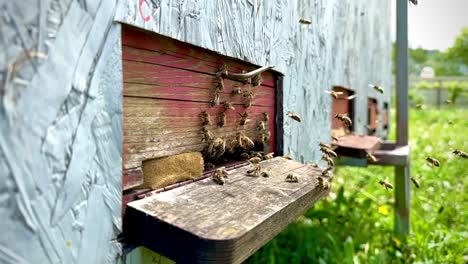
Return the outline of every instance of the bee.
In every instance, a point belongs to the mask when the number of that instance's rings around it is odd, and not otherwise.
[[[301,118],[297,113],[290,111],[287,112],[287,116],[288,116],[298,122],[301,122]]]
[[[369,84],[369,87],[373,88],[373,89],[382,94],[384,93],[384,91],[383,87],[377,85],[371,84]]]
[[[337,156],[337,154],[330,148],[324,147],[320,147],[320,149],[322,153],[327,155],[328,156],[336,158]]]
[[[420,188],[420,184],[419,181],[414,177],[412,177],[410,178],[413,183],[414,184],[416,188]]]
[[[270,137],[270,133],[269,131],[265,131],[261,133],[259,137],[259,142],[262,144],[267,144],[269,141]]]
[[[272,173],[271,170],[271,168],[267,168],[267,169],[261,172],[261,176],[267,178],[265,177],[270,177]]]
[[[374,155],[368,152],[367,151],[366,156],[367,160],[370,162],[376,163],[378,160]]]
[[[252,168],[253,169],[247,170],[247,176],[255,177],[259,177],[260,175],[261,168],[260,165],[257,165]]]
[[[312,166],[314,168],[319,168],[318,164],[314,162],[311,162],[309,163],[311,167]]]
[[[440,162],[436,159],[432,157],[427,157],[426,159],[427,163],[428,161],[430,165],[431,163],[431,166],[440,167]]]
[[[244,149],[250,149],[254,147],[255,145],[255,143],[248,137],[243,134],[244,133],[238,132],[237,135],[237,140],[240,147]]]
[[[248,153],[247,152],[243,152],[240,154],[240,158],[243,160],[249,159],[250,157]]]
[[[226,123],[226,114],[225,112],[221,112],[219,115],[218,124],[219,127],[223,127]]]
[[[215,138],[210,144],[207,151],[210,156],[210,157],[214,157],[218,158],[224,154],[225,152],[226,145],[224,139],[220,138]]]
[[[410,2],[416,6],[418,4],[418,0],[409,0]]]
[[[456,149],[452,151],[453,154],[458,156],[464,159],[467,159],[468,158],[468,154],[466,152],[459,150]]]
[[[249,162],[253,164],[257,164],[261,162],[262,160],[260,157],[256,156],[251,158],[250,157]]]
[[[241,118],[240,121],[240,125],[243,126],[249,121],[251,120],[247,119],[248,117],[248,113],[246,112],[243,113],[241,114],[242,113],[238,113]]]
[[[216,79],[215,89],[220,91],[224,90],[224,85],[223,78],[219,76],[217,76]]]
[[[213,98],[211,102],[211,106],[213,107],[217,105],[219,105],[220,95],[220,91],[219,89],[215,89]]]
[[[379,184],[381,184],[384,188],[385,186],[386,190],[391,189],[393,189],[393,185],[386,180],[379,180]]]
[[[418,109],[423,109],[424,107],[424,105],[422,104],[416,104],[415,108]]]
[[[444,101],[445,103],[445,104],[449,105],[453,103],[452,100],[448,99]]]
[[[297,182],[299,181],[297,177],[297,176],[294,175],[290,173],[290,174],[287,175],[285,179],[286,182],[290,182],[292,183]]]
[[[225,181],[226,180],[222,177],[216,174],[215,173],[212,177],[212,179],[216,184],[220,185],[224,185]]]
[[[337,92],[333,90],[329,91],[330,90],[325,90],[326,93],[330,94],[336,99],[338,99],[339,95],[341,95],[344,93],[342,92]]]
[[[331,136],[332,140],[337,141],[339,141],[339,138],[335,137],[336,136]]]
[[[205,163],[204,166],[206,170],[214,169],[215,167],[216,166],[212,163]]]
[[[216,170],[213,176],[212,175],[212,180],[216,183],[220,185],[223,185],[225,183],[225,179],[223,178],[227,178],[228,173],[227,172],[224,167],[223,167],[216,169]]]
[[[228,66],[225,64],[223,64],[218,70],[215,75],[219,78],[223,76],[227,76],[228,74]]]
[[[293,160],[292,156],[288,154],[286,155],[285,155],[282,157],[288,160]]]
[[[202,125],[204,126],[211,125],[211,119],[209,113],[205,110],[206,111],[202,111],[200,115],[202,120]]]
[[[263,157],[264,160],[272,159],[274,157],[274,153],[272,151],[271,153],[265,154]]]
[[[252,86],[256,87],[260,85],[263,81],[262,76],[261,78],[261,74],[257,74],[255,75],[251,78],[250,82],[252,85]]]
[[[266,125],[264,121],[259,121],[257,128],[258,131],[262,131],[266,129]]]
[[[318,185],[321,189],[326,190],[330,189],[330,182],[326,179],[322,177],[318,177],[317,179],[318,181]]]
[[[328,167],[323,170],[322,169],[321,175],[327,177],[331,177],[331,172],[333,168],[333,167],[330,166]]]
[[[336,114],[335,117],[336,118],[343,122],[344,125],[348,127],[351,127],[352,125],[352,120],[346,115],[348,114]]]
[[[243,97],[247,98],[247,102],[244,103],[244,108],[249,108],[252,104],[253,99],[254,95],[255,94],[251,91],[244,91],[243,96]]]
[[[262,119],[264,122],[268,122],[269,120],[269,116],[267,112],[263,112],[262,115]]]
[[[325,143],[319,142],[319,146],[322,148],[332,149],[331,146]]]
[[[321,159],[327,162],[328,166],[334,167],[333,166],[335,165],[333,159],[326,155],[323,155]]]
[[[298,21],[302,24],[304,24],[308,25],[312,23],[311,20],[304,18],[302,18]]]
[[[232,110],[236,110],[235,109],[232,103],[230,102],[224,101],[226,102],[223,102],[224,111],[226,111],[230,109]]]
[[[213,140],[214,136],[210,131],[206,130],[203,134],[202,139],[201,141],[204,142],[209,142]]]
[[[242,93],[242,88],[240,87],[234,87],[232,91],[232,94],[237,95],[243,94]]]

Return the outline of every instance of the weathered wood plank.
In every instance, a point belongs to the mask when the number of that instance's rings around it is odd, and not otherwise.
[[[199,47],[192,46],[176,40],[149,32],[145,32],[125,27],[122,32],[122,55],[124,59],[133,59],[142,61],[142,57],[133,57],[133,53],[130,53],[136,49],[129,49],[130,47],[153,52],[153,56],[149,56],[153,63],[164,63],[175,60],[172,58],[166,58],[169,56],[179,58],[178,64],[164,64],[168,66],[186,68],[185,65],[192,69],[196,70],[196,66],[184,64],[187,62],[199,61],[205,66],[211,66],[212,70],[206,71],[213,73],[223,64],[227,64],[229,70],[236,72],[246,71],[250,71],[258,67],[245,62],[242,62],[236,59],[225,57]],[[261,75],[264,80],[264,85],[274,87],[274,77],[271,72],[267,72]],[[157,60],[158,54],[164,56]],[[201,68],[200,64],[196,65]],[[143,57],[147,59],[148,57]]]
[[[379,138],[374,136],[362,135],[357,135],[351,134],[353,135],[347,135],[339,138],[338,142],[337,140],[332,141],[332,145],[336,146],[335,152],[339,155],[345,156],[365,159],[368,152],[371,153],[378,149],[383,141]]]
[[[221,186],[216,184],[209,178],[154,195],[128,204],[124,226],[124,232],[130,239],[166,256],[178,262],[187,263],[211,262],[234,263],[239,263],[244,260],[278,233],[289,223],[320,198],[324,196],[328,191],[318,186],[317,176],[321,173],[319,169],[293,161],[278,157],[274,159],[261,162],[262,168],[271,168],[273,175],[268,178],[260,177],[256,178],[245,176],[250,165],[229,171],[227,182]],[[299,183],[291,183],[285,182],[285,178],[288,173],[292,173],[299,178]]]

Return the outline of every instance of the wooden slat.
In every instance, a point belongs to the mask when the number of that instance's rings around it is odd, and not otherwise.
[[[230,171],[227,181],[224,185],[217,185],[210,178],[189,184],[136,201],[129,203],[124,221],[124,235],[136,243],[143,245],[178,262],[185,263],[240,263],[277,234],[299,215],[328,192],[318,186],[317,176],[322,173],[317,168],[281,158],[261,162],[262,168],[272,168],[273,174],[270,178],[252,178],[245,175],[250,166],[243,167]],[[299,179],[298,183],[285,183],[285,178],[288,173],[294,173]]]
[[[358,158],[366,158],[367,151],[371,153],[379,148],[381,144],[382,140],[378,137],[365,135],[357,135],[351,134],[353,135],[348,135],[340,137],[338,141],[333,140],[332,145],[336,147],[335,152],[339,155]]]
[[[161,65],[197,70],[200,69],[207,73],[214,73],[224,63],[228,65],[228,69],[238,73],[243,70],[250,71],[258,67],[232,58],[218,55],[213,52],[172,39],[152,33],[139,31],[124,26],[122,33],[122,55],[124,59],[129,60],[131,59],[140,61],[147,60],[152,60],[153,63],[161,63]],[[142,50],[152,51],[164,55],[162,58],[157,59],[150,56],[140,57],[134,55],[132,47]],[[263,85],[274,87],[274,75],[270,72],[262,73]],[[165,64],[168,62],[174,62],[170,64]],[[142,54],[137,51],[137,55]],[[194,61],[200,62],[195,64]]]

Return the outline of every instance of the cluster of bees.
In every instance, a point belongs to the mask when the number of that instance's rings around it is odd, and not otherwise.
[[[235,111],[236,109],[233,103],[229,101],[221,101],[221,93],[225,90],[224,77],[229,75],[226,67],[224,64],[215,75],[215,85],[212,94],[211,107],[221,105],[222,109],[217,115],[215,124],[212,122],[212,118],[207,110],[200,112],[201,126],[201,141],[206,144],[202,152],[205,162],[205,169],[213,169],[215,164],[224,163],[230,160],[246,160],[261,154],[270,139],[270,133],[268,127],[269,115],[265,112],[261,114],[261,118],[258,122],[256,129],[256,138],[250,138],[244,131],[246,124],[253,121],[249,117],[247,109],[251,107],[255,94],[252,89],[262,84],[262,79],[260,74],[241,80],[244,84],[248,84],[250,88],[236,87],[232,87],[231,96],[241,96],[244,102],[242,106],[246,110],[241,113],[238,113],[239,117],[236,128],[241,130],[236,132],[235,138],[231,140],[227,139],[223,136],[219,137],[214,134],[210,128],[213,125],[221,128],[226,126],[227,122],[228,111]],[[218,169],[215,174],[221,176],[212,178],[215,182],[220,183],[227,177],[227,174],[222,172]]]

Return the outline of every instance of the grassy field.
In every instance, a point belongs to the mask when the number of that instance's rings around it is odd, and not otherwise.
[[[378,184],[378,179],[387,178],[393,182],[393,167],[370,166],[366,168],[340,167],[335,171],[334,185],[328,198],[319,202],[301,217],[249,259],[247,263],[468,263],[468,198],[467,190],[468,176],[468,161],[454,156],[451,152],[455,147],[468,152],[468,110],[447,109],[441,110],[431,109],[427,110],[410,110],[411,175],[419,178],[421,188],[411,187],[411,233],[405,244],[393,236],[393,191],[387,191]],[[441,168],[429,168],[424,159],[429,155],[441,160]]]

